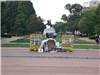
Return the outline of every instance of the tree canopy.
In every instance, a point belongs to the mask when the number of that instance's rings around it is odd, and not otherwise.
[[[95,27],[96,33],[100,35],[100,3],[97,9],[96,8],[95,17],[95,25],[96,23]]]
[[[44,26],[42,18],[37,16],[34,8],[32,3],[30,2],[32,1],[2,1],[1,4],[1,33],[3,34],[5,33],[12,34],[16,35],[15,34],[20,35],[31,34],[29,33],[39,32],[43,31]]]
[[[70,13],[67,17],[66,14],[63,14],[61,19],[66,22],[66,26],[65,24],[66,28],[66,32],[67,31],[75,32],[73,31],[78,30],[83,34],[87,34],[90,38],[90,36],[94,36],[96,34],[100,35],[100,5],[99,5],[96,7],[91,7],[93,8],[89,7],[87,9],[83,8],[80,4],[71,4],[73,5],[70,4],[66,4],[65,6],[65,10],[66,8]],[[64,26],[63,24],[62,26]]]
[[[64,14],[63,14],[61,19],[65,21],[67,21],[67,31],[75,32],[73,31],[78,30],[78,23],[80,19],[81,13],[81,12],[83,8],[80,4],[71,4],[73,5],[69,4],[66,4],[65,7],[65,9],[69,11],[70,12],[69,16],[67,16]]]
[[[93,8],[89,8],[87,11],[83,12],[83,13],[80,19],[79,24],[79,30],[83,33],[85,33],[89,35],[87,36],[92,36],[96,34],[100,35],[100,5],[97,7]]]

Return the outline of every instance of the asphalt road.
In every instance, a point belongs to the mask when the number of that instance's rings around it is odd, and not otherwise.
[[[91,51],[85,50],[83,51],[77,50],[71,53],[69,52],[65,53],[67,52],[59,53],[44,53],[30,52],[28,48],[2,48],[2,75],[100,75],[100,50],[94,50],[96,51],[90,50]]]
[[[18,39],[22,39],[24,37],[17,37],[13,36],[10,38],[1,38],[1,43],[4,44],[11,43],[9,42],[14,41]]]

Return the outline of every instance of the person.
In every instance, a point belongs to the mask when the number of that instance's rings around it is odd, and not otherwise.
[[[96,37],[96,43],[99,44],[100,43],[100,39],[98,34]]]

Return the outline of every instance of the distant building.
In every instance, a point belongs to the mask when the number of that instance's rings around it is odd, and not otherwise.
[[[96,7],[100,4],[100,0],[92,0],[88,2],[84,2],[83,4],[83,8],[82,12],[89,10],[91,8]]]
[[[83,4],[83,7],[96,7],[100,4],[100,0],[92,0],[88,2],[84,2]]]
[[[83,5],[83,7],[89,7],[89,2],[84,2]]]

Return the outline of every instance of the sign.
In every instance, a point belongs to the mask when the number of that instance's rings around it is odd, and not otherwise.
[[[38,49],[41,43],[41,36],[43,35],[39,34],[31,34],[30,37],[30,50],[33,51],[38,51]]]
[[[63,34],[62,37],[62,47],[64,50],[65,51],[72,51],[73,50],[73,46],[72,45],[74,41],[74,36],[72,35],[67,34]]]

